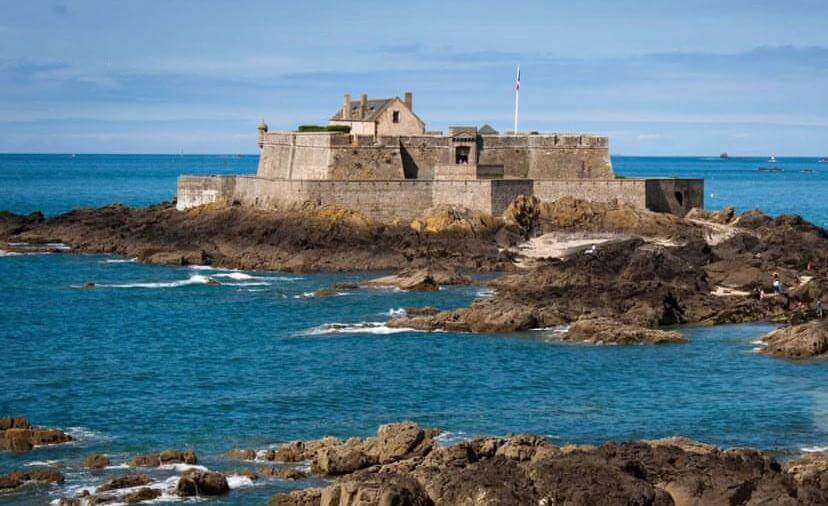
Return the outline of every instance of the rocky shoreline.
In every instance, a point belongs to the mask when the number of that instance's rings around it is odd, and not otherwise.
[[[749,448],[722,449],[682,437],[588,445],[556,446],[543,436],[524,434],[467,439],[450,445],[443,442],[440,429],[420,427],[412,421],[381,425],[374,437],[341,439],[330,436],[316,440],[290,442],[273,449],[232,448],[224,456],[245,466],[232,472],[211,471],[200,465],[194,450],[171,450],[129,458],[126,474],[102,475],[100,483],[56,500],[60,506],[80,506],[114,503],[135,504],[177,498],[225,496],[234,492],[229,482],[240,478],[252,482],[262,479],[295,480],[300,489],[270,496],[270,506],[397,505],[443,505],[447,506],[521,504],[617,505],[760,504],[818,505],[828,503],[828,454],[809,454],[781,464],[768,454]],[[65,480],[59,469],[49,467],[12,472],[0,477],[0,493],[17,490],[30,484],[45,483],[60,488]],[[178,477],[158,481],[143,470],[172,465],[181,466]],[[94,472],[111,464],[104,454],[87,455],[84,466]],[[0,418],[4,424],[21,418]]]
[[[180,212],[168,203],[139,209],[116,205],[95,209],[80,209],[48,219],[37,213],[28,216],[0,213],[0,239],[9,249],[20,243],[65,244],[76,252],[121,254],[148,262],[180,265],[203,264],[239,269],[298,271],[387,269],[398,274],[367,282],[371,285],[390,285],[406,290],[436,290],[441,285],[471,282],[461,271],[507,273],[490,283],[495,295],[476,300],[470,307],[440,312],[421,312],[388,321],[390,327],[471,332],[508,332],[578,323],[563,339],[608,344],[683,342],[681,337],[658,328],[681,324],[712,324],[763,321],[796,324],[813,319],[817,301],[828,302],[828,231],[789,214],[774,219],[754,210],[738,215],[730,208],[713,213],[695,209],[685,218],[633,208],[619,203],[596,203],[567,198],[545,204],[532,197],[517,197],[502,215],[494,217],[456,208],[439,207],[411,223],[378,223],[347,209],[308,206],[280,211],[266,211],[234,206],[211,205]],[[338,287],[318,291],[319,296],[337,293]],[[824,354],[824,348],[814,346],[812,355]],[[774,287],[774,273],[784,288]]]

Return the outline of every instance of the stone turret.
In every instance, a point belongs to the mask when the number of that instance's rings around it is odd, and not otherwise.
[[[351,94],[344,94],[344,101],[342,117],[343,120],[351,120]]]
[[[258,142],[260,149],[263,147],[264,139],[268,131],[268,126],[264,119],[261,119],[257,127],[258,131]]]

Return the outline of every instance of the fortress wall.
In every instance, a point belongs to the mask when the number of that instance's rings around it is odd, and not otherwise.
[[[592,179],[568,179],[566,180],[534,180],[533,191],[534,195],[542,201],[553,201],[568,196],[589,201],[606,202],[617,200],[639,208],[646,207],[646,179],[604,179],[600,180]]]
[[[381,221],[389,222],[396,219],[411,220],[420,215],[432,205],[432,183],[428,181],[333,181],[311,180],[271,180],[254,177],[237,177],[232,199],[244,205],[267,209],[271,209],[302,204],[308,202],[321,206],[334,205],[359,211],[371,218]]]
[[[527,136],[520,135],[518,136],[481,136],[482,141],[479,146],[478,164],[487,165],[504,165],[504,178],[527,178],[530,171],[530,161]]]
[[[434,166],[449,163],[449,141],[447,137],[437,136],[413,136],[399,138],[399,143],[402,148],[402,158],[405,177],[411,179],[422,179],[429,180],[434,178]]]
[[[533,193],[533,183],[531,180],[509,179],[491,180],[491,201],[489,214],[496,215],[502,214],[513,200],[520,195],[531,196]]]
[[[355,148],[351,147],[336,147],[331,150],[331,159],[330,178],[338,180],[378,180],[405,179],[402,157],[398,143],[387,146],[376,146]]]
[[[182,176],[178,178],[177,193],[177,209],[181,210],[217,202],[231,202],[235,189],[236,176]]]
[[[316,133],[277,132],[265,134],[262,147],[257,175],[270,178],[293,179],[325,179],[329,177],[329,172],[332,138],[339,135],[331,133]]]
[[[646,208],[658,212],[671,213],[682,217],[694,207],[704,208],[704,179],[646,179]]]
[[[442,180],[434,182],[433,191],[433,205],[451,205],[463,207],[470,209],[491,213],[492,193],[492,188],[491,181],[487,180],[472,180],[452,181]]]

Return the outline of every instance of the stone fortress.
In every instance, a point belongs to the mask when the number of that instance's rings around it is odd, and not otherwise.
[[[436,205],[460,206],[494,215],[502,213],[515,196],[533,195],[545,202],[568,196],[594,201],[618,200],[636,207],[682,215],[694,207],[703,207],[703,179],[631,179],[614,177],[607,137],[582,134],[544,133],[501,134],[487,125],[480,128],[468,126],[450,127],[447,133],[426,131],[425,123],[414,112],[412,93],[405,93],[404,98],[370,99],[363,94],[358,101],[345,94],[343,105],[328,121],[332,131],[269,132],[264,120],[258,125],[260,157],[256,176],[181,176],[178,181],[177,208],[182,210],[214,202],[225,202],[270,209],[303,204],[334,205],[359,211],[379,221],[412,220]]]

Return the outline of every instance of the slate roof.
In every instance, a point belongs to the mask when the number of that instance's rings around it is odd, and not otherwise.
[[[370,99],[367,101],[366,114],[366,118],[359,119],[360,103],[359,99],[350,101],[351,113],[350,121],[375,121],[385,106],[396,98],[388,98],[384,99]],[[330,119],[331,121],[344,120],[342,107]]]
[[[484,124],[478,131],[479,134],[484,135],[496,135],[500,133],[498,131],[488,124]]]

